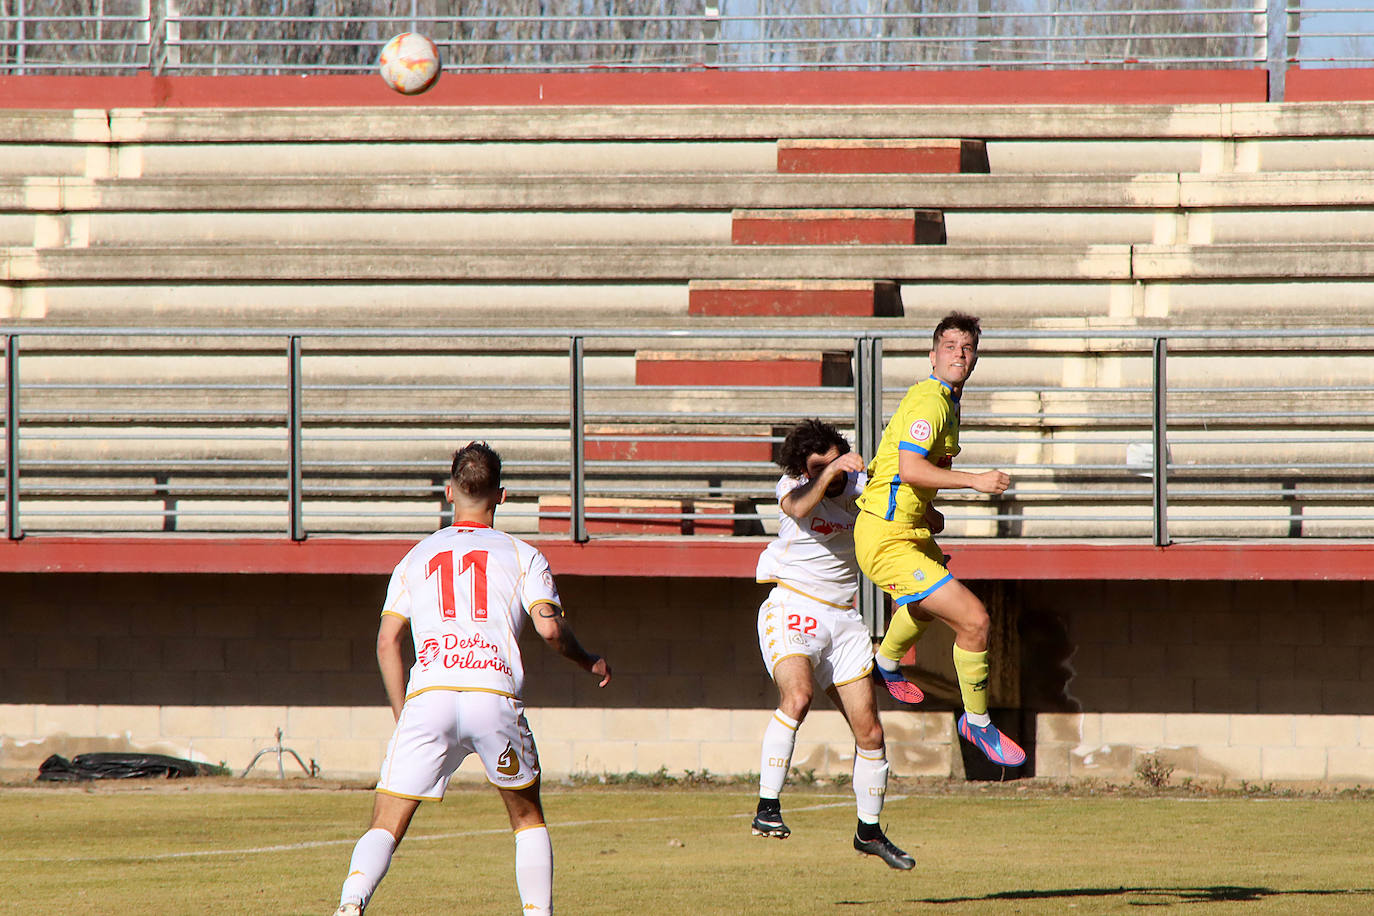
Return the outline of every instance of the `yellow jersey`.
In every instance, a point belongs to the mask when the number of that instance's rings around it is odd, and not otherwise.
[[[916,527],[923,527],[921,520],[937,491],[901,483],[898,474],[898,458],[900,451],[913,451],[940,467],[949,468],[959,451],[959,402],[948,385],[932,375],[910,387],[885,429],[879,445],[867,468],[868,483],[857,501],[862,510],[889,521],[903,522]]]

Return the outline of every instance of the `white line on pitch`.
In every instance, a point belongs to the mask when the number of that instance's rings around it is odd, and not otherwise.
[[[16,862],[91,862],[114,861],[148,862],[203,857],[262,854],[357,844],[357,837],[347,839],[314,841],[237,849],[195,850],[141,855],[75,856],[56,859],[48,857],[10,859]],[[551,823],[549,828],[555,833],[562,829],[613,824],[658,823],[696,819],[712,819],[718,816],[705,814],[638,818],[600,819]],[[509,827],[422,835],[406,835],[406,844],[510,833]],[[852,800],[789,808],[789,813],[813,811],[853,805]],[[732,819],[752,817],[752,812],[726,815]],[[891,796],[887,802],[903,801],[907,796]]]

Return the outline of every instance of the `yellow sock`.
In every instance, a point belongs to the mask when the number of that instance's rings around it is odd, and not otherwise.
[[[963,649],[956,644],[953,648],[953,659],[965,711],[972,714],[979,715],[987,713],[987,688],[989,676],[988,653],[984,651],[975,652]]]
[[[878,651],[884,657],[894,662],[900,662],[907,652],[920,638],[930,621],[914,619],[905,607],[899,607],[893,615]]]

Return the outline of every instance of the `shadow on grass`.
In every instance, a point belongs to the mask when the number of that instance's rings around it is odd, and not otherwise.
[[[1264,900],[1269,898],[1340,897],[1374,896],[1374,888],[1321,890],[1309,889],[1278,890],[1270,888],[1221,885],[1217,886],[1189,888],[1152,887],[1074,888],[998,892],[980,896],[937,898],[919,898],[907,901],[913,903],[940,904],[956,904],[989,901],[1039,900],[1085,898],[1128,897],[1150,898],[1148,900],[1128,901],[1129,905],[1146,906],[1166,906],[1174,903],[1239,902]],[[869,905],[877,901],[840,900],[836,905],[847,906]]]

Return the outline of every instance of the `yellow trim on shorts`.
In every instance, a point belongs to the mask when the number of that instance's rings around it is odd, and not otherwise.
[[[854,604],[836,604],[827,600],[807,592],[802,592],[801,589],[793,585],[788,585],[781,580],[753,580],[762,585],[775,585],[779,588],[784,588],[791,592],[795,592],[803,597],[807,597],[817,604],[823,604],[827,607],[838,607],[842,611],[852,610]]]
[[[519,834],[518,833],[526,830],[542,828],[548,829],[546,823],[541,822],[537,824],[528,825],[513,829],[513,833]]]
[[[873,665],[870,661],[870,663],[861,675],[843,681],[833,682],[832,686],[839,687],[862,680],[870,676],[873,670]]]
[[[384,794],[390,796],[419,802],[428,801],[443,801],[443,796],[423,796],[411,795],[397,792],[379,787],[374,790],[380,794]]]
[[[409,622],[410,618],[408,616],[389,610],[382,610],[382,616],[392,616],[404,621]]]
[[[541,775],[537,774],[528,782],[517,786],[501,785],[491,780],[490,777],[486,777],[489,784],[499,789],[512,790],[512,791],[524,789],[534,785],[539,781]]]
[[[840,604],[817,597],[777,579],[758,579],[757,582],[761,584],[773,584],[779,587],[793,592],[818,603],[831,607],[843,610],[847,610],[852,609],[853,604]]]
[[[459,687],[440,685],[426,687],[406,695],[404,699],[408,700],[423,693],[439,690],[446,690],[456,692],[481,692],[506,697],[519,702],[523,702],[520,698],[507,692],[487,688],[473,687]]]
[[[774,673],[777,665],[788,658],[797,657],[809,659],[809,655],[805,653],[789,653],[789,654],[778,657],[770,669],[770,678],[776,679]]]

